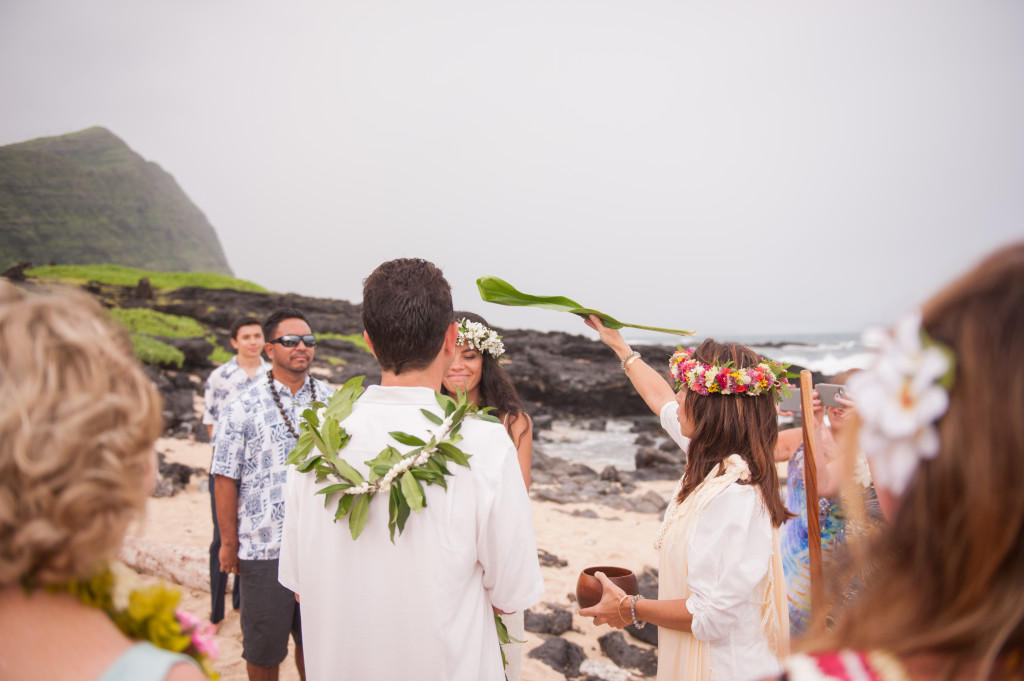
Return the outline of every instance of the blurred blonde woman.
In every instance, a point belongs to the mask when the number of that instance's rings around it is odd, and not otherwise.
[[[869,560],[875,564],[857,598],[851,602],[834,629],[808,644],[811,651],[789,659],[784,677],[793,681],[902,679],[912,681],[1004,681],[1024,679],[1024,356],[1024,242],[999,250],[927,301],[920,314],[908,316],[882,344],[876,365],[849,379],[861,423],[858,441],[868,458],[881,507],[889,521],[851,566],[855,571]]]
[[[127,335],[114,329],[95,300],[75,291],[29,297],[5,282],[0,282],[0,679],[89,680],[116,681],[120,679],[190,681],[206,678],[189,657],[130,640],[101,608],[84,604],[83,599],[110,606],[126,595],[117,591],[116,572],[105,571],[121,545],[129,522],[141,515],[155,476],[153,445],[162,428],[160,396],[134,360]],[[107,581],[93,578],[97,575],[113,575]]]

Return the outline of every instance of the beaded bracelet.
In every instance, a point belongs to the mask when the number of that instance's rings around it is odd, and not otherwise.
[[[639,600],[645,598],[641,595],[637,594],[632,597],[630,608],[632,623],[637,630],[643,629],[646,624],[646,621],[640,620],[638,622],[636,615],[636,602]]]
[[[624,372],[628,374],[628,369],[630,364],[637,359],[641,357],[640,353],[636,351],[631,351],[630,354],[621,360],[620,365]]]

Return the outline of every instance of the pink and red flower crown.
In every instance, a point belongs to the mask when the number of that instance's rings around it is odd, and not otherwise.
[[[707,365],[693,358],[693,350],[681,349],[670,357],[670,373],[676,382],[676,391],[684,387],[701,395],[717,394],[728,395],[734,394],[755,396],[770,392],[777,403],[790,394],[787,369],[789,365],[784,365],[766,358],[754,367],[742,368],[734,368],[731,362],[724,365]]]

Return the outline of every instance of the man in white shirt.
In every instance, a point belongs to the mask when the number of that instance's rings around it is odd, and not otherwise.
[[[261,321],[253,317],[242,317],[235,320],[231,327],[230,343],[237,352],[236,356],[211,372],[205,384],[203,422],[207,427],[210,443],[214,441],[217,420],[224,407],[241,391],[247,388],[272,366],[263,359],[264,336]],[[213,538],[210,548],[210,564],[211,622],[215,624],[224,618],[224,604],[228,575],[221,571],[219,556],[221,541],[216,511],[215,485],[211,474],[209,485],[213,523]],[[237,576],[232,591],[232,601],[234,609],[238,610],[240,603],[240,594]]]
[[[385,680],[504,681],[493,611],[522,611],[537,601],[543,591],[528,495],[518,465],[515,448],[502,425],[468,417],[461,426],[459,448],[470,457],[470,468],[449,464],[447,487],[424,485],[425,509],[409,516],[403,532],[390,539],[388,493],[372,497],[364,531],[353,541],[348,522],[335,522],[334,503],[326,509],[315,475],[289,470],[286,492],[287,513],[278,575],[282,584],[302,597],[304,654],[308,681]],[[394,430],[422,437],[437,427],[420,410],[444,416],[434,396],[454,356],[458,332],[454,318],[449,285],[435,265],[419,259],[399,259],[382,264],[364,282],[362,318],[366,337],[382,369],[381,385],[367,388],[342,424],[351,438],[337,455],[366,476],[366,462],[390,445],[402,452],[410,450],[388,435]]]

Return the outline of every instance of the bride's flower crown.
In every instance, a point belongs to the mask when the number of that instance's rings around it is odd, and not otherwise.
[[[503,356],[505,351],[501,336],[491,329],[483,324],[463,318],[459,320],[459,331],[457,345],[465,345],[483,354],[489,354],[493,359],[498,360]]]
[[[878,348],[878,354],[872,366],[850,377],[849,387],[862,423],[859,434],[860,445],[872,464],[871,473],[875,483],[898,494],[905,490],[922,460],[935,458],[939,452],[940,440],[936,424],[947,411],[956,358],[948,347],[930,338],[922,328],[920,312],[907,317],[895,326],[891,334],[870,331],[864,334],[864,345]]]
[[[680,349],[670,357],[670,373],[676,382],[676,390],[684,388],[702,395],[717,394],[728,395],[735,394],[753,396],[770,393],[777,403],[790,394],[787,366],[764,357],[755,367],[737,368],[730,362],[723,365],[709,365],[693,359],[693,349]]]

